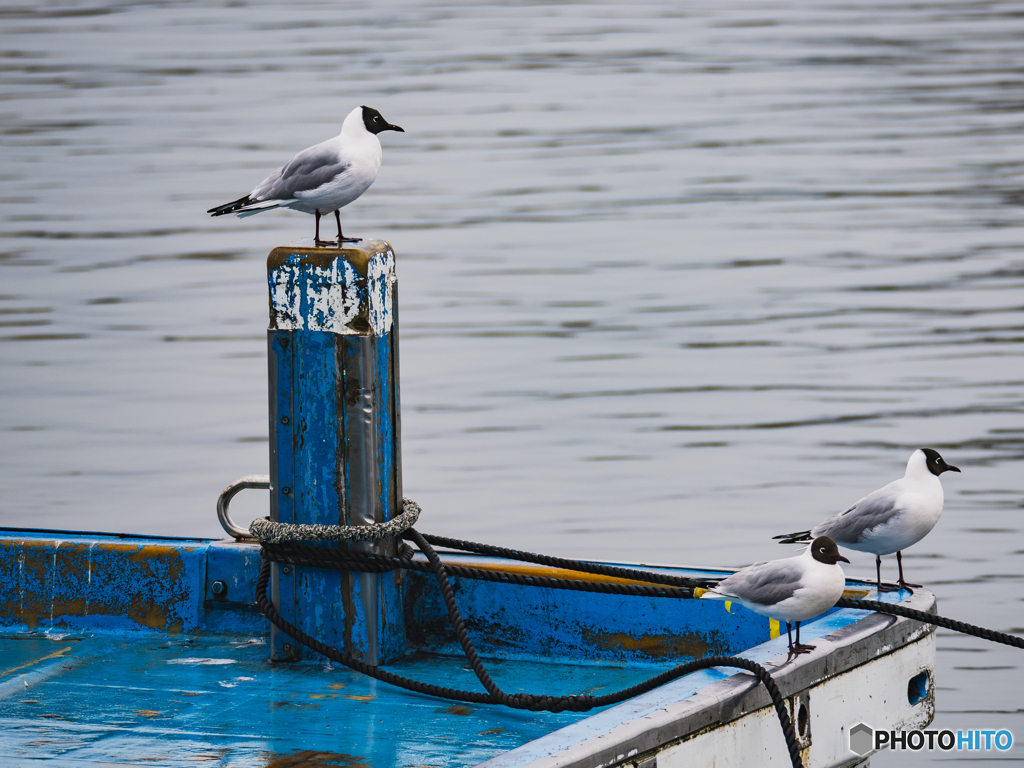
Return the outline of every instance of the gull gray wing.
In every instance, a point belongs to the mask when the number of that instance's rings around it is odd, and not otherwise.
[[[841,545],[861,542],[872,529],[890,522],[895,514],[899,513],[902,508],[899,502],[899,489],[891,484],[868,495],[843,512],[827,519],[812,530],[812,536],[828,536]]]
[[[713,591],[719,594],[729,595],[762,605],[769,606],[774,605],[791,597],[801,586],[804,571],[800,564],[793,559],[787,559],[754,564],[728,577],[718,584]]]
[[[263,181],[249,196],[255,200],[293,200],[297,193],[311,191],[332,181],[351,167],[351,163],[341,158],[336,150],[324,144],[320,144],[302,151],[287,164]]]

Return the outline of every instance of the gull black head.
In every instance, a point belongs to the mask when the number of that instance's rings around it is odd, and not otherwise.
[[[404,129],[396,125],[389,124],[377,110],[366,106],[361,106],[362,114],[365,127],[370,133],[377,134],[384,131],[391,130],[400,132],[404,132]]]
[[[921,450],[925,455],[927,467],[931,473],[937,476],[941,475],[944,471],[950,471],[961,472],[959,468],[947,464],[938,452],[933,449],[927,448]]]
[[[844,562],[849,563],[850,561],[840,554],[837,546],[834,540],[826,536],[822,536],[815,539],[811,545],[811,552],[814,559],[820,562],[831,565],[840,562]]]

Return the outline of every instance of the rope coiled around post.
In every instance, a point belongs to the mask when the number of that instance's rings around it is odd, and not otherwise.
[[[405,545],[399,557],[339,550],[289,543],[263,545],[263,557],[271,561],[303,566],[345,571],[380,573],[400,568],[420,572],[433,572],[429,562],[412,560],[412,550]],[[521,586],[635,596],[686,599],[693,598],[693,589],[689,587],[672,587],[650,584],[626,584],[537,576],[474,568],[442,563],[448,575],[487,581],[514,584]]]
[[[289,541],[376,541],[396,538],[415,524],[421,512],[420,506],[409,498],[403,498],[403,512],[390,521],[368,525],[336,526],[278,523],[265,518],[256,518],[250,525],[249,530],[252,536],[262,543],[279,543]]]

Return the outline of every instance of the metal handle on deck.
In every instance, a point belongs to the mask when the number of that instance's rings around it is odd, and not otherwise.
[[[237,526],[231,519],[228,512],[229,503],[237,493],[245,489],[270,489],[270,475],[257,475],[253,474],[241,477],[226,487],[219,497],[217,503],[217,512],[219,521],[226,532],[236,539],[249,539],[253,538],[247,529]]]

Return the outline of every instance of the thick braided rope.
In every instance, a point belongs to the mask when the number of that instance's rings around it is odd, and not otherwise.
[[[670,681],[702,669],[723,666],[737,667],[752,672],[765,686],[776,709],[794,768],[802,768],[798,744],[783,698],[769,672],[763,667],[747,659],[722,656],[702,658],[676,667],[622,691],[597,697],[588,694],[564,696],[535,695],[523,693],[509,695],[502,691],[491,679],[470,640],[459,612],[444,567],[434,551],[418,532],[411,530],[406,535],[422,548],[432,567],[458,638],[474,671],[487,690],[487,694],[447,688],[408,679],[367,664],[333,647],[327,646],[283,619],[266,595],[270,574],[270,561],[264,558],[257,586],[257,601],[261,610],[272,623],[294,639],[328,658],[374,678],[405,689],[438,697],[476,703],[502,704],[519,709],[556,712],[569,711],[581,712],[620,702],[649,691]]]
[[[953,619],[905,607],[901,605],[861,599],[842,598],[836,603],[837,607],[858,609],[890,614],[949,629],[965,634],[979,637],[987,640],[1020,648],[1024,648],[1024,637],[1016,636],[969,624]]]
[[[540,564],[553,567],[621,578],[644,581],[685,588],[701,587],[706,588],[721,579],[717,577],[710,577],[706,579],[682,577],[596,563],[590,563],[527,552],[428,534],[422,536],[430,543],[436,546]]]
[[[343,553],[334,550],[290,544],[286,547],[265,545],[265,556],[272,561],[338,570],[368,572],[385,572],[400,568],[425,572],[432,570],[431,564],[410,560],[411,549],[403,557],[397,558],[353,552]],[[623,585],[529,576],[443,564],[445,571],[452,576],[536,587],[653,597],[685,598],[692,597],[692,591],[683,589],[661,588],[642,585]],[[1024,648],[1024,638],[890,603],[842,597],[835,607],[858,609],[899,616],[1018,648]],[[644,572],[632,571],[638,577],[648,576]],[[442,537],[422,535],[428,540]],[[576,561],[563,561],[564,566]]]
[[[251,535],[262,543],[278,543],[288,541],[375,541],[397,537],[414,525],[418,519],[421,509],[417,503],[407,498],[403,498],[403,513],[389,521],[370,525],[350,526],[335,526],[300,524],[285,524],[273,522],[266,518],[258,518],[251,523],[249,529]]]
[[[400,568],[422,572],[432,572],[432,567],[429,562],[415,561],[408,557],[392,557],[354,552],[341,552],[332,549],[288,543],[284,545],[263,544],[264,556],[274,562],[284,562],[289,564],[345,571],[372,572],[385,572]],[[443,567],[449,575],[472,579],[534,587],[648,597],[686,599],[694,597],[691,589],[645,584],[620,584],[528,575],[459,566],[443,562]]]

